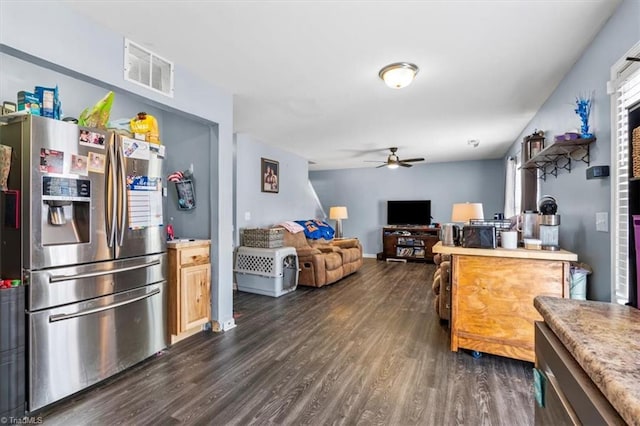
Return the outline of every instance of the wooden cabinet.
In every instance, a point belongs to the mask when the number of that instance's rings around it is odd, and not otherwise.
[[[571,354],[546,323],[536,321],[535,336],[536,368],[534,374],[539,385],[536,397],[541,401],[535,404],[535,425],[569,425],[582,424],[621,425],[626,423],[616,410],[586,372]],[[593,363],[599,367],[601,363]],[[582,345],[584,340],[578,340]]]
[[[437,252],[452,254],[451,350],[455,351],[462,348],[533,362],[535,358],[534,347],[534,322],[543,319],[534,307],[533,300],[538,295],[569,297],[569,262],[577,260],[577,255],[563,250],[557,252],[519,249],[477,249],[457,247],[446,247],[439,244],[433,249]]]
[[[211,280],[210,249],[210,242],[206,240],[196,240],[194,241],[177,241],[168,243],[169,306],[169,330],[172,344],[199,331],[202,325],[211,321],[210,284]]]
[[[439,241],[439,228],[422,226],[391,226],[383,228],[383,255],[385,259],[400,259],[422,261],[433,261],[432,247]]]

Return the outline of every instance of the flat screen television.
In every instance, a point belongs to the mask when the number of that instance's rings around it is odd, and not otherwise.
[[[431,222],[431,200],[411,200],[409,201],[387,201],[387,224],[392,225],[429,225]]]

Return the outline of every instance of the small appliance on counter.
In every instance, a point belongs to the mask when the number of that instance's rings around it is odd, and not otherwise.
[[[496,227],[491,225],[464,225],[462,232],[462,246],[466,248],[478,248],[493,249],[497,247]]]
[[[511,229],[511,221],[508,219],[496,219],[496,215],[494,215],[494,219],[472,219],[468,222],[470,226],[485,226],[494,227],[495,231],[496,247],[501,246],[501,237],[502,233]],[[517,234],[516,236],[516,245],[517,243]]]
[[[527,210],[518,217],[518,224],[517,228],[520,233],[520,240],[522,243],[526,239],[539,239],[539,214],[537,211]]]
[[[539,220],[539,238],[541,241],[541,248],[544,250],[548,250],[555,251],[560,250],[559,241],[559,235],[560,215],[557,214],[557,204],[555,198],[548,196],[543,196],[538,203],[538,208],[541,213]]]
[[[443,245],[448,246],[460,246],[460,241],[461,233],[460,228],[457,224],[453,223],[446,223],[441,225],[440,232],[440,239]]]

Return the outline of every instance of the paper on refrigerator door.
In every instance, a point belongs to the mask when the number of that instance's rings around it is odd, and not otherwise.
[[[127,183],[128,211],[128,227],[131,229],[142,229],[147,227],[160,226],[163,224],[162,202],[162,189],[161,178],[157,177],[139,176],[127,176]]]
[[[125,157],[130,158],[148,160],[150,159],[150,150],[148,142],[127,138],[122,138],[122,147],[123,153]]]
[[[11,165],[11,159],[12,147],[4,145],[0,145],[0,191],[5,191],[9,188],[7,186],[8,176],[10,171]]]

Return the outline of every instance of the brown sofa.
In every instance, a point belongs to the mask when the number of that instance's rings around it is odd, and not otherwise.
[[[333,283],[348,275],[357,271],[363,265],[362,247],[357,239],[323,240],[308,240],[303,231],[295,234],[285,230],[284,237],[284,246],[290,246],[295,248],[297,253],[300,271],[298,281],[299,285],[318,287]]]
[[[434,302],[434,307],[441,320],[450,321],[451,319],[451,268],[450,255],[446,254],[437,254],[434,258],[434,262],[438,267],[434,274],[432,288],[435,295]]]

